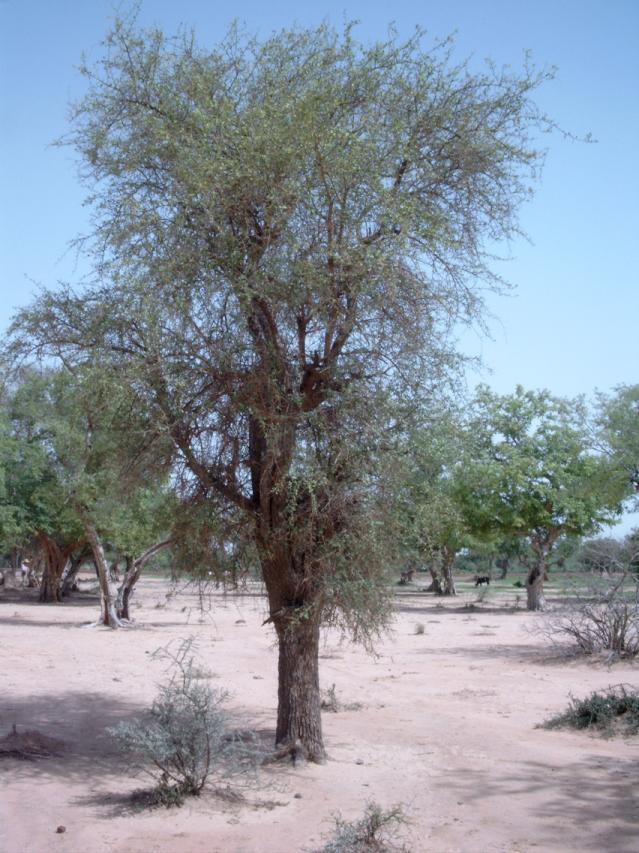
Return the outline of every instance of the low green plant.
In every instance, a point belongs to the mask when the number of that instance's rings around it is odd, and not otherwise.
[[[363,707],[359,702],[347,703],[341,701],[337,694],[336,685],[332,684],[331,686],[321,692],[321,709],[331,713],[339,713],[340,711],[359,710]]]
[[[391,853],[403,851],[408,853],[407,849],[401,842],[399,835],[403,826],[407,825],[409,821],[401,805],[396,805],[386,810],[374,802],[367,802],[363,817],[354,821],[345,821],[339,813],[334,816],[335,828],[332,836],[319,853]]]
[[[628,689],[626,685],[610,686],[604,693],[594,692],[581,700],[570,696],[570,705],[564,713],[557,715],[544,723],[542,727],[551,729],[569,727],[578,729],[595,728],[610,736],[616,732],[627,734],[639,734],[639,691]]]
[[[149,774],[156,781],[152,801],[166,806],[181,805],[186,796],[199,795],[209,778],[217,781],[258,766],[262,756],[255,737],[245,732],[238,734],[230,728],[227,713],[221,708],[229,695],[226,691],[214,689],[202,683],[192,654],[193,642],[189,640],[182,642],[176,654],[163,648],[155,655],[169,660],[169,679],[159,687],[158,694],[148,712],[142,718],[120,724],[109,731],[120,747],[138,767]]]

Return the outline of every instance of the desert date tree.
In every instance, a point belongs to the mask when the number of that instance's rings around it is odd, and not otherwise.
[[[211,516],[240,511],[251,530],[268,597],[269,617],[279,644],[277,741],[285,752],[323,761],[317,646],[322,619],[339,619],[363,635],[384,618],[380,523],[367,495],[385,430],[395,427],[402,407],[438,383],[451,362],[447,336],[454,321],[481,316],[481,286],[500,285],[488,266],[495,242],[516,232],[518,205],[527,197],[541,161],[533,139],[537,128],[550,126],[531,99],[549,74],[525,67],[520,74],[492,67],[476,72],[453,64],[446,44],[425,51],[420,33],[404,43],[392,34],[384,43],[358,45],[351,28],[284,31],[260,43],[233,30],[216,48],[203,49],[191,34],[171,38],[118,22],[106,40],[103,58],[84,69],[89,91],[75,107],[69,141],[79,153],[95,216],[93,234],[85,244],[95,263],[95,285],[47,294],[19,317],[14,333],[70,363],[93,360],[112,365],[155,406],[157,424],[172,438],[183,470],[209,500]]]
[[[458,498],[473,529],[480,535],[498,535],[525,538],[532,552],[526,583],[528,610],[539,610],[544,608],[543,586],[553,554],[561,538],[591,535],[620,514],[623,489],[611,476],[611,466],[606,458],[592,452],[588,424],[588,414],[582,401],[554,397],[545,391],[526,391],[519,385],[513,395],[498,395],[483,386],[478,391],[469,428],[475,444],[459,482]]]

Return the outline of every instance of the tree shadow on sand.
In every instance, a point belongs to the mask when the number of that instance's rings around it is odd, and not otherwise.
[[[1,697],[0,702],[0,735],[5,735],[16,725],[18,732],[29,730],[62,741],[60,752],[50,757],[25,760],[7,755],[0,759],[0,771],[6,779],[10,776],[18,780],[64,779],[72,783],[89,783],[105,777],[120,776],[127,771],[127,762],[117,749],[106,729],[140,714],[143,709],[137,704],[113,698],[107,694],[78,691],[34,695],[29,697]]]
[[[442,781],[471,814],[474,803],[481,804],[484,810],[492,803],[497,817],[507,802],[509,812],[534,810],[538,817],[538,830],[534,840],[540,849],[568,849],[578,831],[580,851],[625,851],[636,850],[639,826],[639,762],[600,755],[590,755],[580,761],[556,767],[540,762],[523,761],[516,764],[506,764],[498,776],[469,767],[463,775],[449,770],[443,772]]]
[[[61,602],[39,602],[39,592],[38,588],[29,588],[11,587],[1,590],[0,595],[0,605],[7,604],[15,606],[40,608],[53,607],[57,609],[64,609],[78,607],[94,606],[99,603],[99,593],[92,591],[78,591],[64,597]]]

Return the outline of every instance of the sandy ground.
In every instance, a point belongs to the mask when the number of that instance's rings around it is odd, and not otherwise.
[[[7,594],[0,598],[0,647],[1,653],[0,736],[15,723],[64,740],[69,748],[62,757],[25,761],[4,757],[0,764],[0,852],[5,853],[102,853],[284,853],[316,849],[333,826],[331,817],[338,809],[348,819],[360,816],[368,799],[385,807],[402,802],[412,822],[404,841],[411,851],[491,851],[639,851],[639,747],[637,740],[603,739],[585,733],[538,730],[534,726],[566,706],[569,692],[578,695],[622,681],[639,686],[637,666],[561,660],[531,628],[539,616],[506,608],[500,599],[486,600],[473,611],[464,597],[444,606],[430,596],[400,596],[393,633],[372,656],[328,633],[320,655],[323,686],[335,685],[338,698],[363,708],[323,716],[329,760],[325,766],[272,767],[262,772],[262,786],[247,791],[244,805],[228,804],[208,793],[178,809],[133,810],[127,800],[128,793],[144,785],[114,748],[104,729],[133,716],[150,703],[165,666],[150,653],[169,642],[195,636],[200,664],[211,671],[210,685],[229,688],[238,722],[271,733],[275,720],[276,656],[271,629],[262,626],[265,604],[259,595],[213,596],[211,611],[200,613],[193,593],[166,599],[167,585],[156,579],[144,579],[137,594],[134,628],[115,632],[84,626],[96,617],[97,601],[84,597],[63,605],[42,605]]]

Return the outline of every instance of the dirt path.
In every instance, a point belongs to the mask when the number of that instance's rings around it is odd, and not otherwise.
[[[0,766],[0,850],[4,853],[103,853],[295,853],[316,848],[332,825],[331,814],[339,809],[348,818],[360,816],[368,799],[386,807],[402,801],[412,821],[406,842],[415,853],[526,851],[639,851],[639,747],[636,741],[604,740],[579,733],[538,730],[535,724],[565,707],[569,692],[579,695],[623,681],[639,686],[637,666],[558,661],[529,629],[538,616],[485,603],[475,611],[439,606],[433,598],[402,597],[393,635],[379,645],[376,659],[330,634],[322,651],[321,672],[324,688],[334,684],[338,698],[363,708],[323,716],[329,760],[325,767],[271,768],[263,774],[264,787],[246,791],[247,803],[239,807],[206,795],[177,810],[132,811],[126,796],[145,782],[134,777],[105,734],[105,728],[134,715],[151,702],[164,665],[150,654],[160,646],[191,635],[196,637],[200,663],[211,671],[211,684],[232,690],[232,705],[241,720],[270,733],[275,721],[276,661],[272,632],[262,626],[265,605],[259,596],[215,597],[213,610],[200,616],[193,594],[166,599],[166,585],[149,578],[140,585],[133,629],[118,632],[82,627],[96,617],[96,603],[90,599],[60,606],[0,599],[0,646],[3,661],[0,700],[0,736],[14,723],[66,741],[68,749],[62,756],[28,762],[4,757]],[[424,634],[414,634],[417,623],[424,625]]]

